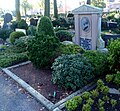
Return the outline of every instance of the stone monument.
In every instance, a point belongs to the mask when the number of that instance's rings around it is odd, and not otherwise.
[[[84,4],[86,5],[83,5],[77,8],[72,11],[74,15],[75,21],[75,40],[74,42],[79,45],[83,47],[84,49],[89,50],[96,50],[97,48],[100,49],[104,49],[104,44],[105,44],[101,37],[101,21],[102,9],[98,8],[88,5]]]
[[[3,28],[7,29],[11,28],[10,27],[9,21],[10,23],[12,19],[12,15],[10,13],[6,13],[4,16],[4,21]]]

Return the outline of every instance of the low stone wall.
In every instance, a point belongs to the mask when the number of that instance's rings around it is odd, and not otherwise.
[[[104,35],[105,45],[106,47],[108,45],[108,41],[111,39],[117,40],[115,39],[120,38],[120,34],[116,34],[118,35]]]

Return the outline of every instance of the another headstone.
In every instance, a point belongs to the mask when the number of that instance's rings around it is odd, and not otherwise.
[[[101,37],[101,21],[102,9],[98,8],[88,5],[83,5],[77,8],[72,11],[74,15],[75,19],[75,43],[83,47],[84,49],[89,50],[96,50],[97,48],[102,49],[104,49],[104,42]]]
[[[11,22],[12,18],[12,15],[10,13],[6,13],[4,16],[4,21],[3,28],[7,29],[11,27],[7,25],[9,24],[7,23]]]
[[[30,25],[37,26],[38,19],[31,18],[30,21]]]

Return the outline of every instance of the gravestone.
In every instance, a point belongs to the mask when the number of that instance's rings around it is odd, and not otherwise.
[[[30,25],[37,26],[38,19],[31,18],[30,21]]]
[[[6,13],[4,16],[4,21],[3,28],[7,29],[11,27],[8,25],[9,21],[10,23],[12,19],[12,15],[10,13]]]
[[[75,21],[75,40],[74,42],[79,45],[83,47],[84,49],[89,50],[96,50],[97,48],[100,49],[104,49],[104,42],[101,37],[101,21],[102,9],[98,8],[88,5],[83,5],[77,8],[72,11],[74,15]]]

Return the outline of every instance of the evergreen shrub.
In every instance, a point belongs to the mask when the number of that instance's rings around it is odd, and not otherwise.
[[[86,58],[80,54],[73,54],[69,55],[65,55],[59,56],[60,57],[56,58],[54,64],[53,62],[52,70],[53,68],[52,76],[52,80],[54,84],[58,84],[57,85],[66,89],[69,89],[76,90],[76,89],[81,87],[85,85],[94,77],[93,72],[93,67],[87,58]]]
[[[56,32],[56,36],[58,37],[61,42],[66,41],[72,41],[72,39],[73,35],[68,31],[64,30],[60,30]]]
[[[25,36],[25,34],[23,32],[19,31],[15,31],[11,33],[9,39],[12,44],[14,44],[15,40],[23,36]]]

